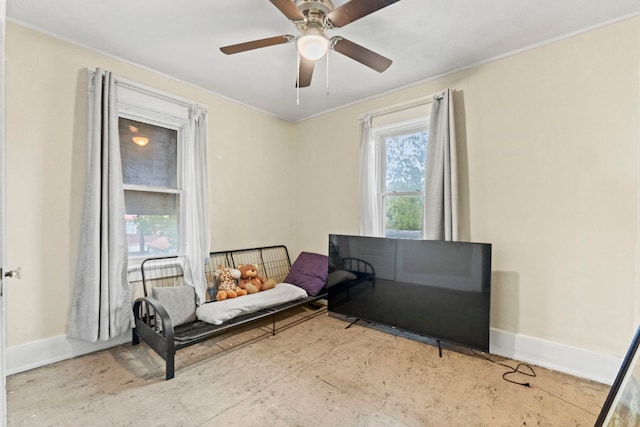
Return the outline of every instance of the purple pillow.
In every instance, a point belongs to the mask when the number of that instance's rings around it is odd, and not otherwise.
[[[328,256],[313,253],[301,252],[292,267],[284,282],[295,285],[305,290],[309,295],[314,296],[318,294],[324,287],[328,276]]]

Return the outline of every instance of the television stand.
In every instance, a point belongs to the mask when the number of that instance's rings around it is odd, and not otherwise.
[[[442,341],[439,339],[435,339],[436,342],[438,347],[439,357],[442,358]],[[354,318],[354,320],[349,323],[344,329],[349,329],[362,319],[358,318]],[[374,325],[375,327],[375,323],[366,321],[370,325]],[[392,331],[397,329],[395,327],[391,327]],[[429,341],[433,342],[433,338]],[[348,320],[346,319],[342,318],[344,319],[342,320]]]

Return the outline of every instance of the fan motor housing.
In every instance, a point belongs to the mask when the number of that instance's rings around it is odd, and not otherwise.
[[[305,22],[312,22],[324,25],[325,16],[333,10],[334,6],[330,0],[296,0],[295,3],[296,7],[304,14],[306,18]]]

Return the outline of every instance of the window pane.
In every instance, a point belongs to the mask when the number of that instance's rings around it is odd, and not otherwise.
[[[416,239],[421,237],[424,197],[414,195],[412,196],[391,196],[385,197],[384,207],[385,217],[385,237]]]
[[[177,252],[179,236],[178,229],[178,194],[172,194],[135,191],[125,191],[126,224],[129,252],[129,256],[146,256],[156,254],[171,254]]]
[[[424,191],[427,136],[427,132],[416,132],[394,136],[389,136],[384,139],[386,163],[386,192]]]
[[[119,130],[123,177],[123,184],[152,186],[166,188],[177,188],[177,131],[145,123],[119,117]],[[134,142],[134,138],[146,138],[146,145],[140,145]],[[139,143],[144,144],[144,140]]]
[[[126,213],[132,215],[146,214],[147,215],[177,215],[178,211],[178,194],[138,191],[124,190],[125,200],[125,205]]]

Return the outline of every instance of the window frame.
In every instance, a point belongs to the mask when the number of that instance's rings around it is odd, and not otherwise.
[[[430,121],[430,116],[422,116],[398,122],[395,122],[379,126],[371,127],[371,133],[375,146],[375,150],[377,170],[377,195],[378,203],[381,208],[379,217],[377,219],[379,227],[385,237],[387,229],[385,223],[386,212],[385,209],[385,200],[390,197],[395,196],[423,196],[423,203],[426,203],[425,193],[425,189],[413,191],[387,191],[386,186],[386,138],[421,132],[427,132],[428,136]],[[421,236],[424,232],[424,214],[421,220],[421,226],[420,230]]]
[[[161,187],[139,185],[123,184],[123,191],[155,192],[169,194],[177,194],[178,202],[178,247],[175,253],[171,253],[166,255],[179,255],[185,253],[186,245],[185,237],[186,227],[184,222],[185,214],[185,206],[182,202],[185,196],[184,181],[185,150],[189,142],[189,108],[196,103],[168,95],[136,83],[121,79],[117,81],[118,87],[117,117],[142,122],[172,130],[177,131],[176,170],[176,189]],[[128,257],[130,269],[138,269],[142,261],[153,256],[136,255]]]

